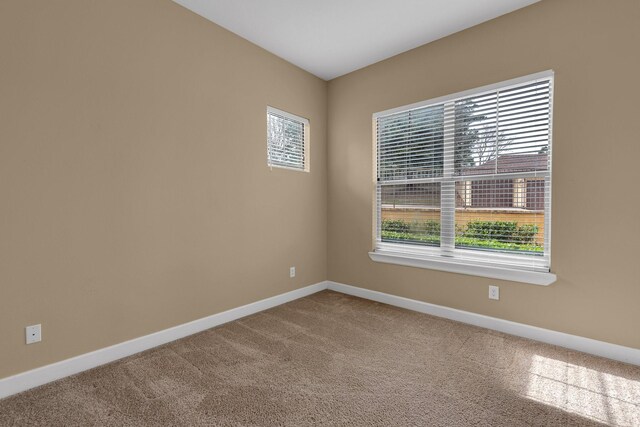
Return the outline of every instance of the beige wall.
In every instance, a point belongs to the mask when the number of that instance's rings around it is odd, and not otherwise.
[[[0,378],[219,312],[326,279],[326,83],[224,30],[168,0],[48,1],[4,0],[0,2],[0,306]],[[266,165],[266,104],[308,117],[311,124],[311,173],[270,169]],[[24,326],[36,323],[43,323],[43,343],[27,346],[24,342]],[[288,266],[296,265],[298,276],[289,280]]]
[[[635,52],[640,44],[640,4],[634,0],[548,0],[329,82],[323,82],[169,1],[39,1],[7,0],[0,2],[0,198],[0,378],[327,279],[633,347],[640,348],[640,265],[635,254],[640,235],[640,223],[636,217],[640,123],[638,113],[640,62]],[[374,112],[547,69],[556,70],[554,130],[553,267],[560,280],[548,288],[370,262],[373,173],[371,116]],[[311,122],[311,170],[309,174],[266,168],[265,109],[267,104],[307,117]],[[44,342],[29,346],[24,345],[24,326],[42,322]],[[501,302],[487,300],[487,284],[501,285]],[[298,278],[288,279],[288,266],[297,266]],[[327,110],[330,134],[327,159]]]
[[[329,82],[329,279],[344,283],[632,347],[640,348],[640,264],[637,247],[640,242],[640,221],[637,215],[640,201],[637,184],[640,180],[640,121],[638,117],[640,62],[640,2],[633,0],[547,0]],[[366,252],[371,249],[373,190],[372,113],[549,69],[555,69],[552,269],[560,278],[551,286],[543,287],[371,262]],[[501,301],[488,301],[488,284],[501,285]]]

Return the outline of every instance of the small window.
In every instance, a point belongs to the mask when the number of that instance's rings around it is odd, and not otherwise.
[[[376,247],[371,259],[389,262],[392,256],[407,265],[407,258],[416,266],[454,271],[495,273],[497,268],[549,274],[550,269],[551,211],[551,141],[553,72],[545,72],[534,75],[375,114],[377,157]],[[554,278],[525,274],[529,283],[549,281]],[[487,277],[519,279],[517,275],[500,274]],[[454,263],[465,267],[450,267]]]
[[[309,171],[308,151],[309,120],[268,106],[267,111],[267,149],[268,163],[269,167],[277,167]]]

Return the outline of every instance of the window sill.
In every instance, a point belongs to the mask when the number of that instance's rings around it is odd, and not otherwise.
[[[374,252],[368,252],[372,261],[428,269],[470,275],[525,283],[544,286],[548,286],[557,280],[557,276],[553,273],[532,271],[509,268],[503,268],[464,263],[453,260],[448,260],[443,257],[435,257],[431,258],[423,257],[411,257],[379,250]]]

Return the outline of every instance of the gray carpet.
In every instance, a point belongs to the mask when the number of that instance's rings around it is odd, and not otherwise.
[[[0,401],[0,426],[27,425],[119,425],[136,426],[169,425],[260,425],[441,426],[516,426],[619,425],[640,426],[640,368],[332,292],[325,291],[213,329]]]

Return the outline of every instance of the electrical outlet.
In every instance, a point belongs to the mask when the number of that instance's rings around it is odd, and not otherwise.
[[[497,286],[489,286],[489,299],[495,300],[499,300],[499,287]]]
[[[290,268],[290,278],[294,278],[296,274],[296,270],[295,266],[291,267]]]
[[[41,329],[41,324],[36,324],[38,325],[33,325],[25,327],[26,339],[26,344],[31,344],[39,342],[42,340]]]

